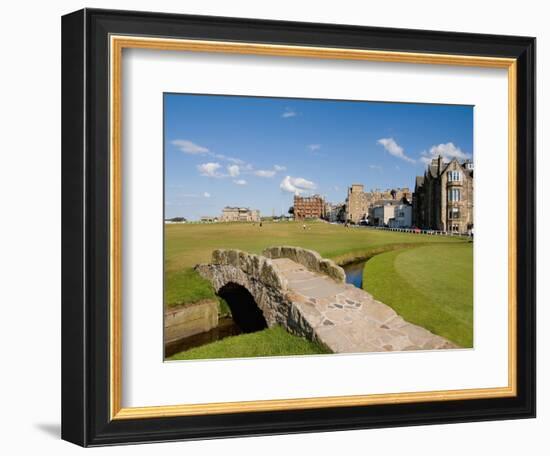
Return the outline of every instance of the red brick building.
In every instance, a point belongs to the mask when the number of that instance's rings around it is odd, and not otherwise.
[[[296,220],[299,220],[313,218],[321,218],[325,216],[326,204],[323,198],[319,195],[315,195],[307,197],[303,197],[295,195],[294,198],[294,216]]]

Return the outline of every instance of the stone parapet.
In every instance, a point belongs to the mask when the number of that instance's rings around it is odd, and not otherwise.
[[[328,276],[340,283],[345,283],[345,271],[332,260],[322,258],[320,254],[315,251],[292,246],[278,246],[274,247],[269,247],[262,252],[263,256],[273,259],[287,258],[306,267],[309,271],[320,273]]]
[[[260,255],[252,254],[236,249],[215,249],[212,254],[212,265],[225,266],[232,266],[253,277],[260,280],[265,285],[283,291],[287,289],[287,283],[285,279],[274,267],[270,258]]]

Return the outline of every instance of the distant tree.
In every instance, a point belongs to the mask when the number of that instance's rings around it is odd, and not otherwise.
[[[169,221],[176,222],[186,222],[186,218],[184,217],[175,217],[168,220],[171,220]]]
[[[294,215],[294,208],[292,205],[288,210],[288,212],[290,215]]]

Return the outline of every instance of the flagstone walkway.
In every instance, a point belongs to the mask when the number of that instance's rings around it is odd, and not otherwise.
[[[288,258],[272,259],[274,267],[287,282],[287,296],[313,329],[318,339],[335,353],[449,349],[458,347],[443,337],[438,336],[419,326],[407,322],[388,306],[374,299],[371,294],[352,285],[338,282],[327,275],[310,271],[302,265]]]

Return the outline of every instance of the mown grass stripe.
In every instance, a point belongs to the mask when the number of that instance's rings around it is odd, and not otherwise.
[[[421,326],[464,347],[473,347],[473,244],[462,243],[433,246],[422,246],[384,253],[376,256],[366,263],[363,280],[363,287],[377,299],[390,306],[408,321]]]

